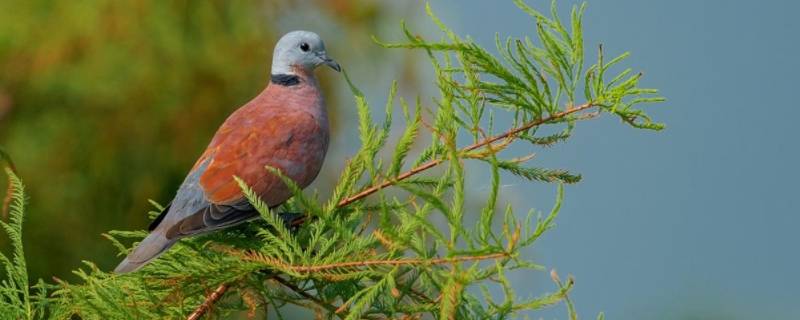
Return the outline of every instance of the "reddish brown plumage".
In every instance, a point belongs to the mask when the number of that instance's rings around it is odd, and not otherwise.
[[[298,85],[287,87],[276,85],[270,85],[257,97],[236,111],[224,122],[195,166],[194,171],[206,160],[210,158],[210,162],[200,178],[200,183],[209,202],[216,204],[231,204],[242,200],[243,196],[233,177],[238,176],[254,189],[268,205],[276,205],[284,201],[292,194],[278,177],[266,171],[265,166],[271,166],[279,169],[303,187],[311,183],[318,173],[327,148],[328,138],[327,118],[321,104],[321,97],[313,78],[307,78]]]

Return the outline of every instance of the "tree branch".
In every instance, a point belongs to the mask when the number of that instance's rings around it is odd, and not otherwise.
[[[224,283],[219,285],[215,290],[208,295],[203,303],[193,312],[187,317],[187,320],[197,320],[201,318],[206,312],[210,310],[214,303],[215,303],[222,297],[229,287],[229,283]]]
[[[242,258],[246,260],[259,262],[277,269],[289,270],[298,273],[310,273],[326,271],[331,269],[352,268],[375,266],[395,266],[418,265],[434,265],[451,264],[460,262],[497,259],[508,257],[510,253],[502,252],[475,256],[458,256],[449,258],[423,259],[414,258],[409,259],[353,261],[319,265],[292,265],[277,259],[265,256],[259,253],[252,253],[240,254]]]

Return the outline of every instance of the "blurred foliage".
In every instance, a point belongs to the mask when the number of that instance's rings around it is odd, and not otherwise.
[[[0,143],[17,160],[19,173],[26,178],[32,203],[25,240],[32,278],[56,276],[71,279],[70,270],[88,258],[108,267],[116,263],[115,251],[99,235],[108,229],[133,228],[146,225],[147,198],[167,201],[215,130],[230,112],[259,92],[267,82],[272,46],[281,32],[279,24],[284,13],[294,10],[311,11],[336,25],[337,37],[346,38],[348,33],[373,29],[388,11],[385,4],[368,1],[158,1],[154,0],[128,1],[99,0],[74,2],[31,1],[0,1]],[[307,20],[293,25],[319,25]],[[319,30],[324,39],[333,30]]]

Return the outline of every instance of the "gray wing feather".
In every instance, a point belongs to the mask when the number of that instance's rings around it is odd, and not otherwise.
[[[254,209],[246,199],[230,204],[215,204],[208,201],[200,184],[200,178],[205,171],[214,156],[207,159],[195,170],[187,176],[177,193],[161,223],[156,227],[165,230],[166,239],[176,239],[191,235],[205,233],[234,225],[249,220],[258,216],[258,212]]]

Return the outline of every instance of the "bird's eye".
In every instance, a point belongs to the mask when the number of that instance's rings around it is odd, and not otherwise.
[[[308,52],[310,48],[309,44],[304,42],[300,44],[299,48],[304,52]]]

